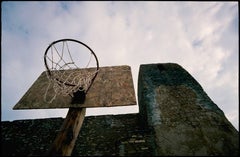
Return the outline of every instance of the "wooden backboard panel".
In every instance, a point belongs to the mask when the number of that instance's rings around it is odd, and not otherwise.
[[[95,80],[88,92],[85,100],[84,104],[71,104],[71,96],[64,96],[58,95],[52,103],[48,103],[44,101],[44,95],[49,82],[45,72],[44,71],[20,100],[14,107],[13,109],[43,109],[58,108],[81,107],[108,107],[119,106],[136,105],[136,100],[131,70],[130,66],[122,66],[101,67]],[[49,89],[48,94],[50,97],[54,95],[53,89]],[[85,70],[92,70],[89,68]]]

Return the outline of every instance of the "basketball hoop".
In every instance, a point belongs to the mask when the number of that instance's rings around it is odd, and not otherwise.
[[[77,40],[73,39],[61,39],[51,43],[47,48],[44,55],[44,62],[46,69],[46,74],[49,80],[48,86],[44,95],[44,100],[49,103],[50,103],[59,95],[65,96],[70,95],[72,98],[72,103],[77,103],[81,104],[85,101],[85,96],[87,93],[98,73],[99,69],[99,65],[97,57],[91,48],[85,44]],[[54,90],[54,94],[51,100],[47,100],[48,91],[51,85]],[[93,70],[87,71],[82,69],[90,68],[89,67]],[[81,58],[89,58],[87,62]],[[91,61],[94,56],[94,62]]]

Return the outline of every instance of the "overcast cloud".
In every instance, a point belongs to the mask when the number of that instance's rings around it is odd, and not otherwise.
[[[2,58],[2,83],[1,116],[2,120],[30,119],[66,116],[67,109],[41,110],[12,110],[12,108],[20,99],[38,77],[44,70],[43,55],[48,45],[53,41],[63,38],[71,38],[79,40],[90,46],[95,52],[98,57],[101,66],[127,65],[131,65],[136,95],[138,74],[140,64],[161,63],[166,63],[168,62],[177,63],[187,70],[201,85],[209,96],[224,112],[229,121],[238,129],[239,117],[239,113],[238,109],[239,101],[238,93],[239,63],[239,31],[238,2],[232,2],[122,2],[2,2],[2,43],[1,52]],[[111,114],[138,113],[138,106],[106,108],[97,108],[87,109],[87,116],[92,115]]]

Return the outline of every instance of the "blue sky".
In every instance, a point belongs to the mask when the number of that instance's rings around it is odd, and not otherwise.
[[[229,121],[238,129],[239,117],[239,103],[238,90],[239,84],[238,80],[239,76],[238,69],[239,59],[239,20],[238,13],[239,11],[237,2],[105,2],[55,2],[2,2],[2,44],[1,48],[2,62],[2,75],[1,116],[2,120],[30,119],[54,117],[65,117],[68,109],[38,110],[12,110],[12,108],[20,99],[38,77],[45,69],[43,61],[43,56],[46,48],[53,41],[64,38],[71,38],[79,40],[90,46],[95,52],[98,57],[101,66],[127,65],[131,66],[135,90],[137,94],[137,86],[138,72],[140,64],[161,63],[178,63],[184,68],[198,81],[209,96],[224,112]],[[126,107],[102,108],[95,108],[87,109],[87,116],[94,115],[111,114],[138,113],[138,105]]]

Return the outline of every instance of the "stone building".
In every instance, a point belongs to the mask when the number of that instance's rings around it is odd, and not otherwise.
[[[139,113],[134,114],[114,115],[90,116],[85,118],[79,135],[72,153],[73,156],[103,156],[107,155],[112,156],[166,156],[187,156],[224,155],[228,156],[233,155],[239,156],[239,133],[227,119],[221,109],[211,100],[198,83],[190,74],[179,65],[170,63],[164,64],[152,64],[140,65],[138,84],[138,97]],[[11,122],[5,121],[1,123],[1,155],[45,155],[53,142],[64,120],[63,118],[49,118],[47,119],[23,120],[18,120]]]

